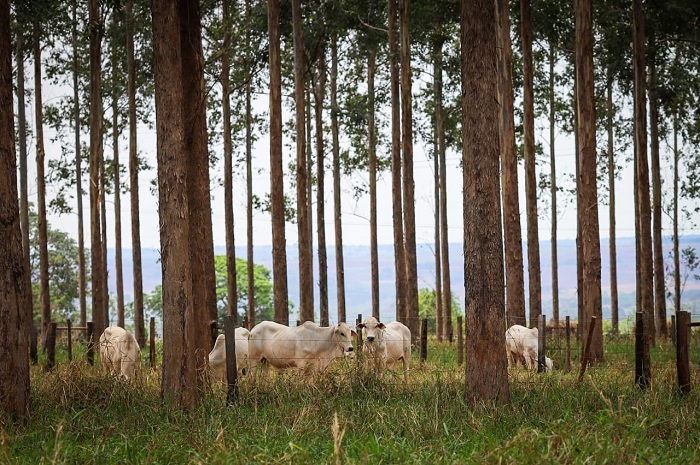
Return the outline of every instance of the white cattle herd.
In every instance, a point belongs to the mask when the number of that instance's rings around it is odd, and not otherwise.
[[[238,376],[245,375],[260,367],[263,375],[267,374],[270,366],[278,370],[290,368],[304,368],[317,371],[324,370],[334,359],[356,357],[353,343],[359,332],[364,332],[362,351],[372,370],[380,378],[387,369],[402,363],[404,382],[408,384],[408,374],[411,355],[411,333],[408,327],[397,321],[385,324],[372,317],[367,317],[355,330],[343,322],[330,327],[321,327],[309,321],[295,327],[291,327],[270,321],[262,321],[249,331],[244,328],[235,328],[235,348]],[[103,367],[110,373],[128,380],[132,379],[140,366],[140,348],[132,333],[117,326],[107,327],[99,340],[100,355]],[[536,370],[538,361],[538,329],[513,324],[505,333],[505,345],[509,368],[523,365],[530,371]],[[208,359],[213,380],[226,382],[226,341],[223,333],[217,339]],[[551,372],[553,363],[549,357],[545,357],[545,370]]]

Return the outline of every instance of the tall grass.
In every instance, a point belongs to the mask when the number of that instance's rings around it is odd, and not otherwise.
[[[581,384],[577,384],[577,364],[569,374],[562,370],[563,355],[553,350],[556,370],[548,374],[531,374],[522,369],[510,370],[511,404],[506,407],[483,405],[472,408],[464,403],[463,367],[457,367],[454,346],[431,342],[428,362],[423,365],[414,357],[407,386],[400,371],[379,376],[373,371],[360,369],[353,360],[336,361],[326,372],[315,374],[296,371],[273,374],[269,379],[241,380],[239,405],[226,406],[224,387],[216,385],[203,389],[200,406],[193,412],[170,411],[160,402],[160,372],[144,368],[139,377],[130,383],[108,376],[80,359],[70,363],[60,359],[56,369],[48,374],[38,366],[32,368],[32,416],[26,424],[0,426],[0,463],[25,464],[58,463],[100,464],[149,463],[577,463],[700,463],[700,406],[697,382],[687,398],[677,396],[673,347],[665,343],[653,350],[652,388],[643,393],[634,386],[633,354],[626,340],[606,341],[607,361],[591,368]],[[693,339],[692,376],[697,380],[700,342]]]

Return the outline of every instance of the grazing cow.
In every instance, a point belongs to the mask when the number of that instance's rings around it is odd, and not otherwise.
[[[227,377],[226,368],[226,357],[225,334],[220,334],[217,339],[214,346],[208,357],[209,363],[213,373],[213,379],[219,381],[226,382]],[[245,375],[248,367],[248,339],[250,332],[245,328],[239,327],[235,329],[235,344],[237,371],[239,375]]]
[[[408,384],[408,377],[409,363],[411,355],[411,332],[405,325],[399,322],[395,321],[385,325],[373,317],[367,317],[364,322],[357,325],[357,331],[365,330],[365,336],[363,344],[363,352],[369,359],[373,361],[376,367],[383,370],[387,365],[392,366],[400,361],[403,363],[404,379]]]
[[[345,322],[329,327],[319,327],[315,323],[308,321],[298,327],[290,327],[270,321],[263,321],[251,329],[249,340],[249,363],[251,369],[261,363],[266,372],[269,365],[279,369],[295,367],[300,368],[308,367],[318,370],[323,370],[336,358],[354,355],[352,337],[357,335]]]
[[[538,328],[534,328],[530,329],[520,325],[513,325],[505,332],[506,342],[506,349],[508,357],[508,366],[518,366],[524,358],[525,365],[529,370],[533,371],[537,369],[538,355]],[[545,357],[546,371],[552,371],[553,363],[549,357]]]
[[[110,373],[115,374],[129,380],[133,378],[136,370],[140,367],[140,348],[138,343],[132,333],[118,326],[110,326],[104,330],[99,340],[99,349],[102,365]]]

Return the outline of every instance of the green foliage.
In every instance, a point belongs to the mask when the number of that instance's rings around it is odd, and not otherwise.
[[[255,308],[256,321],[272,320],[274,315],[273,298],[273,288],[271,280],[271,271],[262,265],[254,264],[253,270],[254,274]],[[223,327],[223,318],[227,313],[227,301],[228,297],[226,255],[216,255],[215,260],[217,306],[220,323]],[[236,280],[238,299],[239,321],[243,321],[248,309],[248,292],[247,261],[241,258],[236,258]]]
[[[424,288],[420,288],[418,296],[419,314],[420,318],[427,318],[429,332],[435,333],[436,323],[436,294],[434,289]],[[453,321],[456,321],[456,318],[463,315],[459,302],[453,295],[451,308]]]

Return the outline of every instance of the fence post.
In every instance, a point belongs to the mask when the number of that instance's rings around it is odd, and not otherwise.
[[[235,345],[235,330],[236,324],[234,315],[227,315],[224,320],[225,345],[226,359],[227,387],[227,405],[231,405],[238,402],[239,398],[237,363]]]
[[[86,355],[89,365],[94,366],[94,323],[90,321],[86,322],[87,344],[87,348]]]
[[[151,369],[155,369],[156,361],[155,338],[155,318],[151,317],[150,321],[149,334],[149,345],[150,365]]]
[[[51,371],[55,366],[55,358],[56,336],[56,331],[57,325],[55,322],[51,322],[49,325],[46,337],[46,344],[47,360],[45,368],[46,371]]]
[[[213,348],[215,344],[218,337],[218,324],[217,320],[211,320],[210,325],[210,330],[211,348]]]
[[[537,373],[546,372],[545,350],[546,344],[546,337],[545,316],[544,314],[540,314],[537,321],[538,327],[538,348]]]
[[[689,349],[690,321],[690,313],[685,311],[678,311],[676,314],[676,347],[678,382],[681,395],[685,395],[689,393],[691,388],[690,381]]]
[[[66,320],[67,332],[68,356],[68,360],[72,362],[72,323],[70,318]]]
[[[589,359],[589,355],[591,343],[593,337],[594,329],[596,324],[597,318],[596,316],[591,316],[591,320],[589,325],[589,329],[586,341],[585,342],[585,347],[581,362],[581,368],[578,379],[578,382],[581,382],[585,372]]]
[[[457,325],[458,329],[457,336],[457,349],[458,353],[457,360],[458,366],[462,365],[464,361],[464,349],[463,326],[463,317],[458,315],[457,320]]]
[[[423,318],[421,321],[420,345],[420,360],[423,364],[427,359],[427,342],[428,322],[427,318]]]
[[[675,315],[671,315],[671,334],[672,342],[675,347],[676,344],[676,317]]]
[[[36,365],[38,362],[38,331],[36,325],[32,323],[30,333],[30,360],[33,365]]]
[[[565,330],[566,332],[566,373],[570,372],[571,368],[571,353],[570,338],[571,334],[570,325],[570,316],[566,316]]]
[[[644,390],[648,388],[650,384],[650,360],[648,340],[645,333],[644,320],[642,312],[636,312],[635,333],[635,384],[637,384],[640,389]]]

